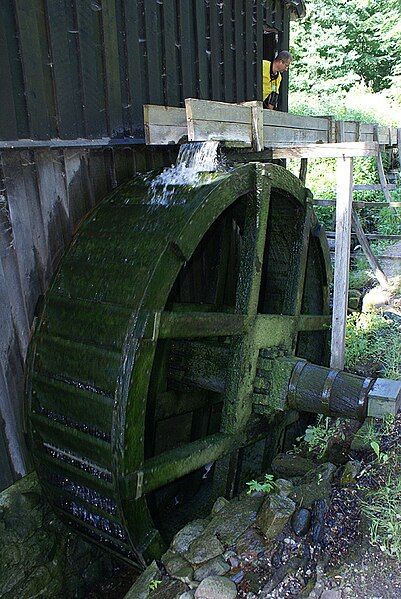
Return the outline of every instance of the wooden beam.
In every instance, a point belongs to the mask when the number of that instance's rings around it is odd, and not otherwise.
[[[366,207],[371,208],[376,208],[380,209],[384,207],[388,207],[388,206],[396,208],[401,208],[401,202],[371,202],[357,201],[353,201],[352,206],[358,208],[362,208]],[[336,200],[313,199],[313,204],[319,206],[336,206]]]
[[[355,190],[353,191],[381,191],[382,189],[382,185],[380,184],[362,184],[360,185],[354,185],[353,189]],[[394,184],[387,184],[387,188],[390,190],[394,190],[397,186]]]
[[[352,212],[352,225],[357,236],[358,240],[369,263],[375,275],[375,276],[382,288],[388,288],[388,282],[387,278],[380,265],[377,259],[373,253],[371,249],[367,238],[364,232],[358,216],[354,209]]]
[[[345,360],[345,338],[348,301],[349,268],[351,233],[351,218],[353,175],[353,161],[351,157],[342,156],[337,162],[337,189],[336,222],[335,259],[332,328],[331,351],[331,360],[330,364],[332,368],[343,369]]]
[[[379,150],[379,146],[377,142],[340,142],[342,143],[308,144],[296,146],[285,144],[275,144],[272,148],[272,155],[273,159],[293,158],[341,158],[361,156],[376,156]]]

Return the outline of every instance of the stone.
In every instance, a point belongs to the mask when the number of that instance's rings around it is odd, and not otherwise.
[[[162,556],[161,560],[167,571],[170,576],[177,579],[187,583],[193,579],[194,574],[193,569],[187,559],[186,559],[179,553],[170,549]]]
[[[230,565],[224,560],[222,556],[218,556],[205,563],[199,568],[195,570],[194,577],[196,581],[201,581],[205,578],[212,576],[222,576],[227,573],[230,569]]]
[[[181,594],[178,598],[179,599],[193,599],[195,596],[195,592],[194,590],[190,590]]]
[[[285,479],[278,479],[275,481],[276,489],[277,487],[277,492],[285,496],[289,496],[293,491],[294,490],[294,486],[293,482],[290,481]]]
[[[362,469],[362,465],[359,461],[355,460],[350,460],[345,464],[343,472],[341,478],[341,484],[345,486],[346,485],[352,484],[356,483],[356,479]]]
[[[189,547],[186,553],[186,558],[193,566],[207,562],[216,557],[224,553],[224,548],[222,544],[215,535],[205,531],[202,535],[196,538]]]
[[[290,498],[279,494],[275,494],[267,497],[259,511],[256,522],[256,525],[268,539],[274,539],[283,529],[296,509],[296,504]]]
[[[315,544],[320,544],[323,540],[325,532],[325,517],[329,507],[327,500],[320,499],[314,503],[312,515],[312,526],[311,531],[312,535],[312,539]]]
[[[311,519],[311,514],[309,510],[305,508],[298,508],[294,513],[292,517],[291,524],[293,531],[299,536],[305,536],[310,529]]]
[[[195,599],[236,599],[237,593],[236,585],[229,579],[218,576],[211,576],[203,580],[195,592]]]
[[[308,473],[301,479],[299,484],[294,489],[294,491],[291,496],[300,506],[308,508],[312,506],[313,503],[319,499],[328,498],[331,493],[331,482],[336,471],[336,465],[329,463],[324,463],[313,471]]]
[[[261,554],[266,550],[266,542],[262,535],[252,526],[243,533],[238,539],[236,543],[237,555],[245,555],[252,556],[256,557]]]
[[[152,581],[162,580],[162,575],[155,561],[153,561],[141,574],[136,580],[133,585],[125,596],[125,599],[148,599],[150,592],[150,588]]]
[[[326,590],[321,594],[320,599],[340,599],[342,598],[342,594],[340,590],[330,589],[332,590]]]
[[[218,497],[213,505],[211,512],[212,516],[214,516],[229,506],[229,501],[223,497]]]
[[[276,477],[281,478],[290,478],[302,476],[317,466],[313,460],[296,455],[290,454],[278,454],[273,460],[271,468]]]
[[[357,452],[361,452],[372,448],[370,446],[371,438],[371,429],[374,424],[374,418],[366,418],[362,425],[356,432],[352,440],[350,448],[353,451]]]
[[[107,578],[111,562],[100,550],[66,528],[56,516],[43,496],[39,482],[34,472],[19,480],[0,494],[0,597],[32,598],[42,596],[51,599],[62,596],[84,597],[87,590],[101,579]]]
[[[188,524],[183,528],[175,535],[171,544],[171,547],[175,550],[180,553],[185,553],[188,549],[189,545],[197,538],[202,534],[206,527],[207,521],[199,519],[193,521]]]
[[[215,516],[212,519],[205,529],[205,534],[212,534],[217,536],[224,545],[229,546],[233,545],[248,527],[255,522],[257,513],[264,499],[264,496],[254,496],[244,495],[239,499],[235,499],[229,502],[229,504]]]

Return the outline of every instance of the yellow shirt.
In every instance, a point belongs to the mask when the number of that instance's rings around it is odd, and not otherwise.
[[[271,62],[263,59],[263,100],[265,100],[272,92],[279,93],[280,84],[282,79],[282,77],[280,73],[277,74],[277,78],[271,80]]]

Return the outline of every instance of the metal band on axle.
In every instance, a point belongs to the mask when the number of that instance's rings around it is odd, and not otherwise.
[[[289,381],[287,397],[289,406],[293,408],[295,404],[297,384],[298,385],[301,374],[305,367],[309,363],[305,360],[299,360],[294,367]]]
[[[334,382],[338,375],[342,371],[334,369],[329,371],[329,372],[326,378],[321,395],[322,413],[328,416],[331,414],[330,409],[330,400],[333,386]]]

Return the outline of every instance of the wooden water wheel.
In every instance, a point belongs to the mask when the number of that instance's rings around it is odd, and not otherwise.
[[[138,177],[112,192],[87,218],[78,231],[51,284],[30,345],[27,381],[27,429],[35,464],[47,496],[62,519],[85,536],[139,567],[162,552],[165,539],[187,520],[196,516],[220,494],[232,495],[248,479],[264,469],[287,425],[296,420],[298,413],[259,409],[269,403],[269,388],[263,381],[263,361],[293,354],[322,365],[326,363],[330,267],[326,242],[317,223],[307,191],[286,169],[273,165],[248,164],[223,173],[205,173],[194,187],[170,187],[168,204],[151,197],[148,182]]]

